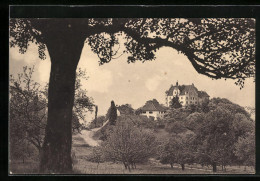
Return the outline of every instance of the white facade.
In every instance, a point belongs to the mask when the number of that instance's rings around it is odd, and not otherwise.
[[[149,118],[150,117],[154,117],[154,120],[157,120],[157,118],[163,118],[165,114],[166,111],[144,111],[140,114],[146,116]]]

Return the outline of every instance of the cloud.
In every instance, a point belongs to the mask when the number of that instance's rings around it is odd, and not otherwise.
[[[145,83],[146,88],[150,91],[154,91],[157,90],[158,86],[160,85],[161,81],[165,79],[164,77],[157,75],[155,75],[155,76],[147,80]]]

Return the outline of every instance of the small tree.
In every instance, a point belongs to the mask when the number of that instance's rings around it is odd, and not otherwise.
[[[131,171],[131,167],[136,169],[136,163],[142,163],[146,161],[154,154],[155,150],[155,137],[149,132],[141,129],[137,127],[130,121],[123,121],[117,122],[115,127],[111,129],[107,137],[107,139],[103,144],[104,151],[107,159],[114,161],[118,161],[123,163],[126,169]]]
[[[91,129],[94,128],[101,127],[106,120],[106,117],[104,116],[98,116],[96,119],[92,120],[89,126],[87,127]]]
[[[193,163],[193,152],[191,148],[192,148],[192,135],[185,135],[183,136],[175,136],[170,138],[163,146],[160,153],[160,162],[162,163],[166,163],[170,164],[173,169],[173,163],[177,163],[181,165],[183,171],[185,168],[185,164]]]
[[[17,154],[24,155],[29,151],[25,146],[28,147],[27,145],[30,144],[34,146],[40,154],[43,141],[44,134],[44,130],[46,125],[46,111],[47,103],[46,98],[40,88],[40,86],[37,82],[33,81],[32,76],[34,71],[34,67],[30,68],[24,67],[23,69],[23,73],[18,74],[17,78],[10,74],[10,121],[9,125],[10,129],[10,138],[11,146],[10,144],[11,153],[15,153],[17,149]]]
[[[142,109],[140,108],[139,108],[135,110],[135,115],[140,115],[142,113]]]
[[[104,157],[102,148],[99,146],[98,147],[94,147],[93,146],[92,151],[90,155],[89,154],[87,160],[91,162],[97,163],[97,170],[99,165],[99,164],[103,162],[104,162]]]
[[[249,133],[244,137],[239,137],[238,141],[235,145],[235,154],[237,157],[239,162],[243,163],[246,166],[255,166],[255,136],[253,133]]]
[[[170,107],[173,108],[177,109],[182,107],[181,103],[179,102],[179,98],[180,97],[177,96],[173,97],[173,98],[170,103]]]
[[[161,145],[159,147],[158,151],[160,162],[163,164],[170,164],[171,168],[173,168],[173,164],[176,163],[176,158],[174,154],[173,154],[175,150],[174,149],[174,143],[169,139]]]
[[[124,114],[125,115],[133,115],[134,114],[134,110],[130,104],[124,104],[119,106],[116,108],[120,111],[120,115]]]

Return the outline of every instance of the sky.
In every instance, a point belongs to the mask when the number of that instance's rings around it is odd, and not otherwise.
[[[210,96],[210,98],[217,97],[226,98],[233,102],[243,106],[248,106],[255,107],[255,83],[252,78],[246,80],[244,88],[240,91],[240,87],[235,85],[233,80],[223,80],[225,79],[214,80],[204,75],[197,73],[187,58],[187,57],[171,48],[164,47],[156,52],[156,60],[143,63],[138,61],[134,63],[127,64],[127,54],[124,54],[118,58],[113,60],[109,63],[99,66],[97,55],[92,52],[89,46],[86,43],[83,49],[78,67],[86,71],[89,80],[82,80],[83,88],[87,90],[87,95],[93,98],[95,103],[99,109],[98,115],[105,115],[113,99],[116,105],[126,104],[130,104],[136,109],[144,105],[146,101],[153,99],[157,99],[161,104],[165,104],[165,91],[169,89],[171,85],[178,81],[179,85],[189,85],[193,83],[200,90],[206,91]],[[20,54],[17,48],[10,48],[9,55],[10,53],[9,67],[10,73],[15,76],[23,71],[22,67],[27,66],[32,67],[34,64],[35,68],[33,79],[43,85],[49,81],[50,69],[50,57],[46,51],[47,59],[41,60],[38,56],[38,49],[35,44],[31,44],[25,54]],[[89,120],[93,118],[90,114]]]

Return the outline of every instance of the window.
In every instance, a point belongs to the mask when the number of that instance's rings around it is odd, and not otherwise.
[[[149,114],[152,114],[154,112],[150,111],[149,110]]]
[[[186,104],[188,104],[188,101],[186,101]]]
[[[192,103],[192,101],[189,102]]]

